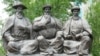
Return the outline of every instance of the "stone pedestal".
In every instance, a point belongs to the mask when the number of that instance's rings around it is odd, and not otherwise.
[[[54,55],[46,54],[37,54],[27,55],[15,54],[9,53],[8,56],[80,56],[77,54],[70,55],[64,54],[52,54]],[[93,56],[90,54],[88,55],[82,55],[85,56]]]

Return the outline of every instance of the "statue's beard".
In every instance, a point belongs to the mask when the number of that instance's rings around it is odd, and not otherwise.
[[[18,15],[16,16],[20,19],[23,18],[23,15]]]
[[[80,18],[77,16],[72,18],[75,20],[78,20]]]
[[[46,11],[46,12],[43,13],[49,15],[52,13],[50,11]]]
[[[78,14],[73,14],[73,16],[78,16]]]
[[[17,13],[16,15],[19,19],[23,18],[23,13]]]

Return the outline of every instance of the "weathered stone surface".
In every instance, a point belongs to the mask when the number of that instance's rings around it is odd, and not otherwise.
[[[69,18],[68,22],[67,20],[64,27],[62,28],[63,25],[62,24],[60,21],[51,15],[51,6],[47,6],[43,8],[44,14],[34,19],[32,25],[30,22],[26,17],[24,17],[23,13],[23,9],[25,9],[27,8],[23,5],[18,3],[18,5],[16,5],[12,8],[16,9],[16,13],[12,16],[10,18],[5,25],[3,29],[2,35],[5,51],[6,49],[7,55],[5,56],[93,56],[91,55],[90,54],[90,49],[92,41],[92,31],[87,21],[82,19],[78,16],[78,14],[80,10],[79,9],[81,8],[74,7],[76,8],[72,8],[72,13],[74,14],[72,14],[73,16]],[[71,55],[68,55],[69,54]]]
[[[91,49],[92,37],[92,30],[86,19],[81,19],[79,16],[80,8],[76,6],[72,8],[72,16],[70,17],[69,18],[66,22],[63,28],[64,30],[63,29],[64,33],[64,39],[65,37],[64,42],[64,52],[68,54],[71,54],[76,53],[81,55],[82,56],[84,55],[82,54],[89,54]]]
[[[44,53],[40,54],[38,54],[26,55],[17,54],[9,53],[8,56],[80,56],[77,54],[68,55],[66,54],[56,54],[52,55]],[[88,54],[90,55],[82,55],[85,56],[92,56],[92,54]]]

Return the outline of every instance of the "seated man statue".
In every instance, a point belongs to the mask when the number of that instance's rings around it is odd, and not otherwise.
[[[61,30],[62,27],[62,23],[56,18],[55,17],[51,16],[51,9],[53,8],[50,5],[47,5],[43,7],[44,14],[42,16],[40,16],[34,19],[33,24],[32,26],[34,27],[32,29],[33,29],[33,35],[35,34],[35,38],[33,37],[33,38],[38,40],[38,44],[39,44],[39,50],[40,50],[40,52],[46,52],[47,48],[49,47],[51,42],[56,36],[57,31]],[[36,33],[36,34],[35,33]]]
[[[29,18],[24,17],[23,10],[27,8],[20,2],[18,1],[14,3],[13,8],[16,9],[16,13],[9,18],[3,28],[2,33],[2,37],[3,41],[4,45],[3,43],[5,49],[8,55],[8,53],[20,53],[20,49],[22,48],[24,44],[24,40],[26,40],[30,39],[31,35],[31,26],[32,26],[29,20],[27,19]]]
[[[64,52],[68,54],[76,54],[74,53],[81,55],[88,55],[90,53],[90,49],[92,40],[92,31],[89,24],[88,23],[85,19],[81,19],[78,15],[80,11],[80,8],[77,6],[76,6],[71,9],[72,15],[68,20],[68,22],[67,20],[63,28],[64,38],[65,36],[64,47]]]

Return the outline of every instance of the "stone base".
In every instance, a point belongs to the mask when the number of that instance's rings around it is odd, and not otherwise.
[[[15,54],[10,54],[12,53],[8,54],[8,56],[80,56],[77,54],[70,55],[64,54],[52,54],[54,55],[46,54],[37,54],[27,55]],[[90,54],[88,55],[82,55],[85,56],[93,56]]]

